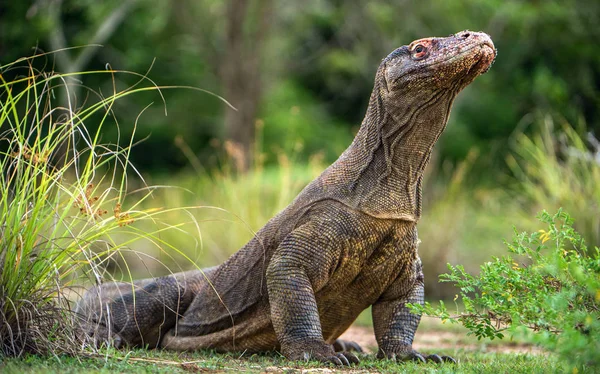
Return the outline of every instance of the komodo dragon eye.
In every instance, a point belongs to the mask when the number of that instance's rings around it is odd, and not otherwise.
[[[426,47],[421,44],[418,44],[413,48],[414,58],[419,59],[424,58],[427,52],[427,51]]]

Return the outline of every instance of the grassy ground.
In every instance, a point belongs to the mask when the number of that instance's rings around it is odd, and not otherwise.
[[[508,340],[480,341],[468,335],[465,328],[455,325],[443,325],[436,319],[424,318],[415,339],[415,348],[425,353],[435,353],[453,356],[459,361],[458,365],[445,365],[406,363],[397,363],[375,359],[376,344],[368,320],[368,311],[357,322],[343,337],[358,341],[368,353],[360,355],[361,363],[350,368],[339,368],[312,363],[290,362],[276,353],[260,355],[245,355],[241,353],[220,354],[208,351],[188,353],[178,353],[156,350],[108,350],[97,356],[61,357],[46,357],[32,356],[16,359],[8,359],[0,365],[0,373],[114,373],[118,372],[137,373],[241,372],[262,373],[266,372],[279,373],[329,373],[333,372],[366,373],[376,372],[383,373],[397,372],[416,373],[430,372],[445,373],[541,373],[566,371],[564,366],[545,353],[519,340]]]
[[[127,352],[123,351],[113,352],[101,357],[64,357],[42,358],[34,356],[8,360],[0,365],[0,372],[7,373],[103,373],[125,372],[130,373],[160,373],[167,372],[178,373],[211,371],[224,372],[254,372],[292,373],[299,372],[305,373],[354,372],[379,372],[383,373],[394,372],[419,373],[428,372],[453,373],[514,373],[559,372],[565,370],[559,363],[545,355],[533,355],[510,353],[483,353],[460,349],[446,349],[439,352],[459,359],[458,365],[447,364],[443,365],[432,364],[398,363],[377,360],[373,354],[360,356],[361,364],[348,368],[337,368],[311,363],[290,362],[275,354],[263,355],[218,354],[210,352],[189,353],[179,354],[162,351],[146,351],[140,350]]]

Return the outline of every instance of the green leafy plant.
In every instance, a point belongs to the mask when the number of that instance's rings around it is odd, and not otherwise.
[[[448,265],[450,272],[439,277],[442,282],[454,282],[458,287],[464,310],[452,316],[443,302],[435,308],[427,302],[423,305],[410,305],[413,312],[434,316],[453,323],[461,323],[479,338],[502,339],[507,331],[513,334],[529,332],[525,334],[529,339],[547,349],[556,352],[563,358],[577,367],[599,367],[600,337],[600,249],[587,249],[583,239],[573,228],[573,219],[560,209],[554,216],[544,211],[537,218],[548,226],[532,233],[515,233],[512,242],[506,242],[509,254],[483,264],[477,276],[467,273],[462,266]]]

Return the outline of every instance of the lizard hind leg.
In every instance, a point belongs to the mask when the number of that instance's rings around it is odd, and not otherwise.
[[[86,336],[97,346],[104,344],[112,345],[118,348],[123,345],[157,347],[162,336],[174,326],[179,317],[192,301],[193,295],[185,279],[180,274],[159,278],[136,281],[132,283],[110,282],[93,287],[86,292],[75,308],[75,313],[79,322],[79,327]]]

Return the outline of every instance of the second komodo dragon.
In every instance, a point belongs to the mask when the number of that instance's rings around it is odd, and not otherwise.
[[[452,358],[421,354],[412,349],[413,338],[421,317],[409,312],[404,303],[422,303],[424,296],[423,274],[418,252],[417,223],[421,215],[421,194],[423,174],[434,145],[444,129],[456,94],[488,70],[497,54],[488,34],[464,31],[448,37],[420,39],[394,50],[379,66],[366,115],[353,142],[337,160],[303,190],[291,204],[267,223],[249,242],[220,266],[131,283],[105,283],[88,290],[77,307],[85,332],[97,342],[105,341],[120,345],[160,347],[173,350],[262,351],[278,350],[290,360],[316,360],[344,366],[359,360],[348,351],[336,352],[334,348],[348,346],[336,340],[365,309],[371,306],[379,358],[443,362]]]

